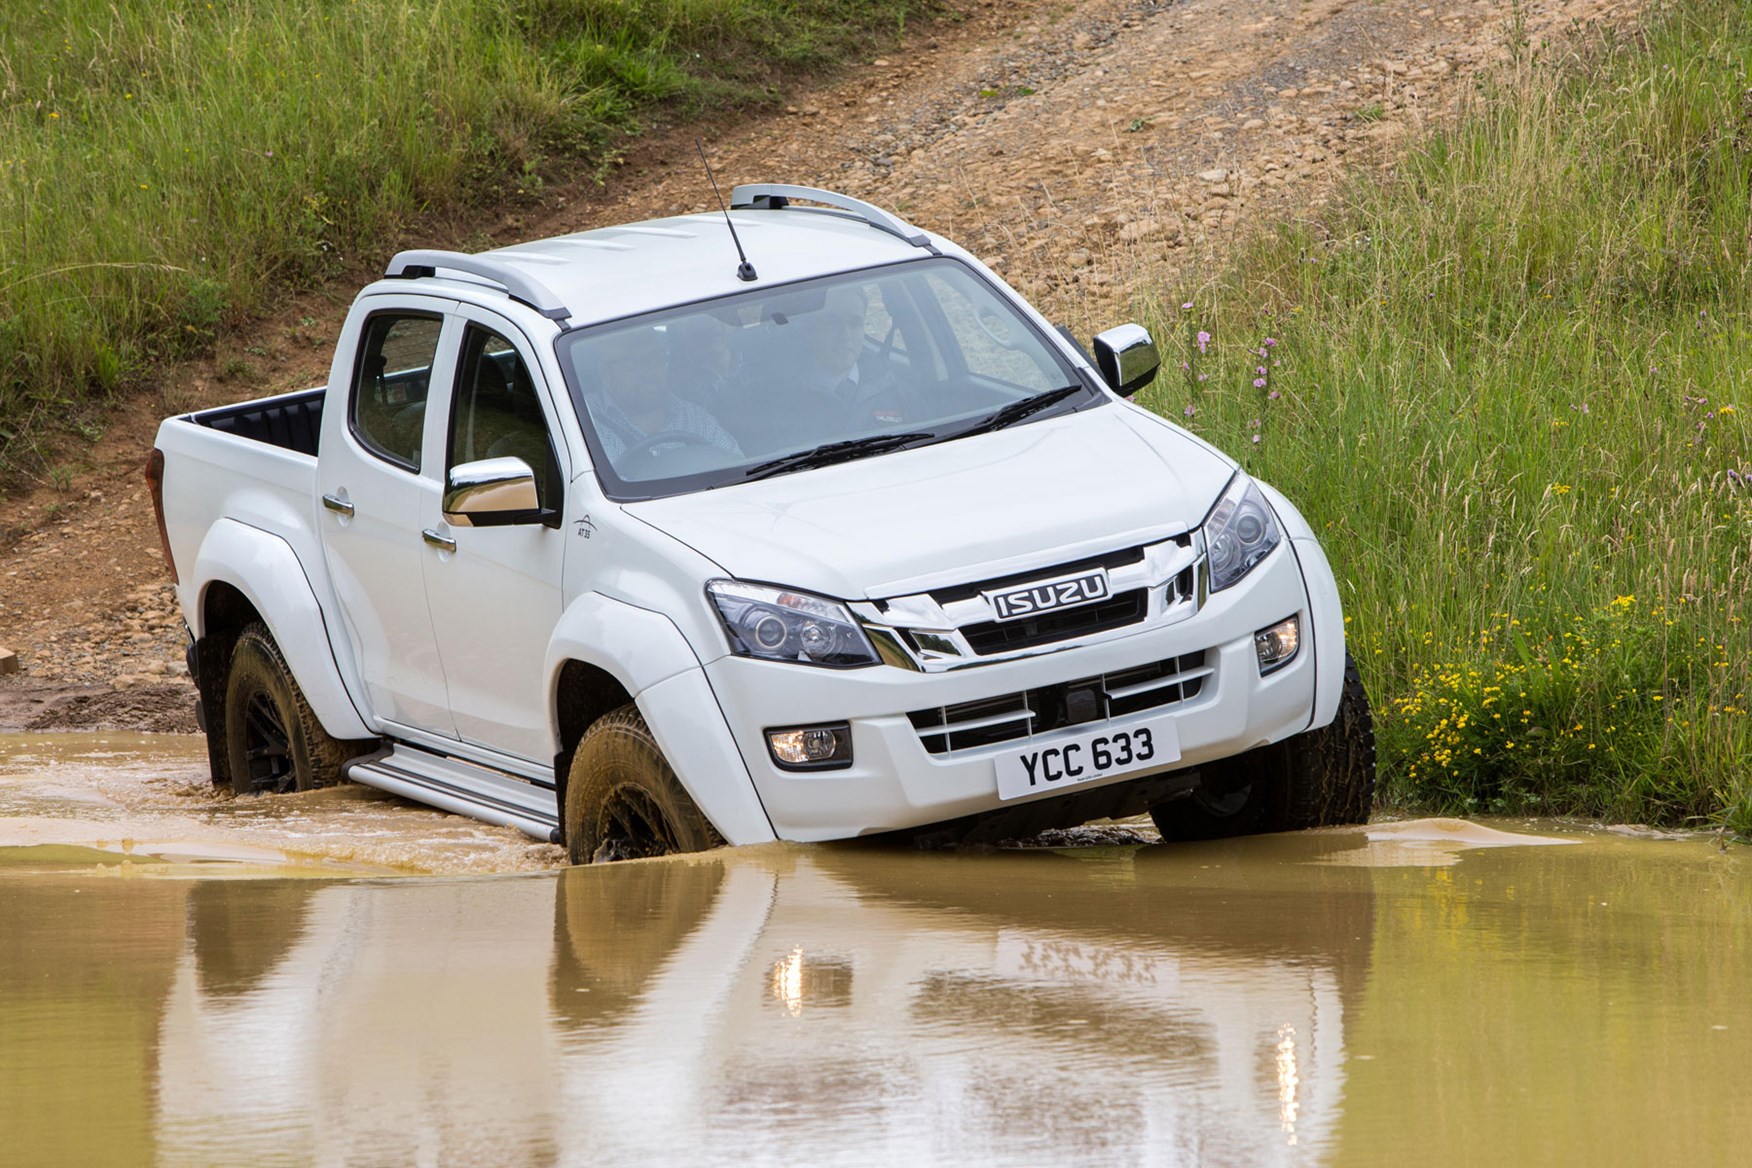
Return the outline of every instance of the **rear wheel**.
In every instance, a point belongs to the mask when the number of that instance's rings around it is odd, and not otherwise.
[[[568,777],[565,806],[565,834],[571,863],[578,864],[708,850],[726,843],[683,788],[636,707],[630,704],[606,714],[588,728],[574,754]]]
[[[237,794],[282,793],[320,788],[340,782],[342,764],[372,745],[335,739],[322,728],[292,675],[275,641],[265,626],[257,622],[246,627],[235,644],[226,683],[224,732],[232,789]]]
[[[1325,727],[1200,768],[1204,784],[1187,797],[1152,807],[1150,814],[1165,840],[1209,839],[1366,822],[1371,808],[1375,781],[1375,749],[1370,704],[1354,661],[1347,656],[1341,700],[1335,720]]]

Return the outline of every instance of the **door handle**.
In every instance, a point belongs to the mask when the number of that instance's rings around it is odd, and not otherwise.
[[[340,515],[350,517],[355,514],[355,508],[352,503],[332,494],[325,494],[322,498],[324,507]]]
[[[442,551],[454,553],[457,548],[456,540],[445,536],[433,529],[429,528],[422,531],[422,537],[427,544]]]

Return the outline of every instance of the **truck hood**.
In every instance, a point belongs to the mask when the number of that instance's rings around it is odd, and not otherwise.
[[[845,599],[879,598],[1006,575],[1174,535],[1198,525],[1234,472],[1234,465],[1188,435],[1127,405],[1110,405],[986,434],[720,489],[625,505],[628,513],[685,543],[740,579],[778,583]]]

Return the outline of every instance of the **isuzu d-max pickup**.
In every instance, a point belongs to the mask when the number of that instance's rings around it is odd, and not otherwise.
[[[1285,498],[1192,434],[1125,400],[1156,375],[1158,352],[1145,329],[1127,324],[1094,337],[1092,358],[970,254],[869,204],[814,188],[764,184],[735,188],[729,209],[571,234],[476,254],[403,251],[351,307],[326,387],[166,419],[147,467],[190,641],[214,780],[241,793],[298,791],[347,779],[565,843],[575,863],[780,839],[808,841],[905,831],[924,841],[991,840],[1145,810],[1171,839],[1285,829],[1366,819],[1375,777],[1368,701],[1347,656],[1337,585],[1312,529]]]

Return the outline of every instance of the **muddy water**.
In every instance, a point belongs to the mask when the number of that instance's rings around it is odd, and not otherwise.
[[[168,786],[145,804],[124,792],[181,765],[176,744],[109,743],[112,758],[58,761],[122,775],[114,789],[75,774],[55,796],[16,759],[1,762],[0,899],[0,1159],[7,1165],[895,1163],[1019,1164],[1739,1163],[1752,1125],[1752,854],[1693,839],[1432,820],[1199,846],[1116,846],[975,855],[919,855],[865,846],[744,848],[685,859],[516,875],[387,876],[334,870],[343,860],[286,840],[312,823],[425,814],[382,802],[286,814],[287,838],[245,823],[266,855],[221,855],[242,844],[221,800],[191,811]],[[138,832],[130,856],[113,840],[45,827],[96,786],[88,820]]]
[[[547,870],[564,863],[564,852],[517,832],[442,813],[354,785],[275,798],[236,798],[213,789],[207,770],[205,739],[197,736],[115,733],[0,734],[0,864],[22,847],[85,847],[137,862],[188,863],[243,860],[300,875],[347,873],[446,874]]]

